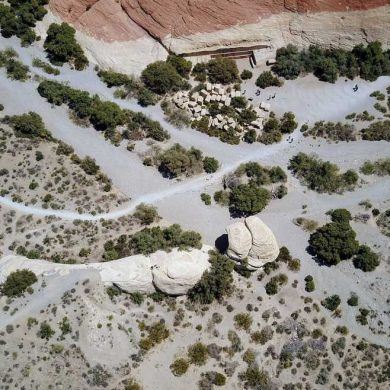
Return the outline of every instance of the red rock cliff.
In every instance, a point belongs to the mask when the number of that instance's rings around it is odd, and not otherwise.
[[[148,34],[161,41],[167,36],[182,37],[198,33],[212,32],[243,24],[255,23],[262,19],[285,12],[298,13],[342,12],[357,10],[367,10],[390,4],[390,0],[50,0],[50,8],[63,19],[97,38],[109,41],[116,40],[120,41],[136,39],[143,35]]]

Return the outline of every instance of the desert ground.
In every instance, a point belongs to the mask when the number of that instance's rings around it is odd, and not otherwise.
[[[46,59],[40,44],[22,48],[16,38],[0,38],[0,51],[11,47],[19,54],[19,60],[30,67],[32,78],[26,82],[12,81],[0,68],[0,103],[5,106],[0,115],[17,115],[32,111],[38,113],[55,139],[70,145],[81,159],[90,155],[113,184],[110,192],[104,192],[101,184],[88,177],[66,157],[59,159],[52,144],[32,145],[13,136],[11,128],[3,128],[4,144],[0,164],[15,175],[11,181],[0,175],[2,195],[0,199],[0,250],[3,256],[14,254],[19,246],[39,251],[44,259],[82,263],[103,261],[104,245],[108,240],[139,231],[143,227],[133,215],[141,203],[155,206],[161,218],[154,225],[180,224],[183,229],[200,232],[204,244],[214,246],[230,224],[238,219],[214,201],[208,207],[201,199],[201,193],[213,194],[222,188],[223,177],[250,160],[265,166],[280,166],[287,174],[287,195],[270,203],[259,215],[274,233],[280,247],[284,246],[301,262],[298,271],[283,263],[269,275],[262,270],[246,278],[234,273],[235,290],[230,298],[204,306],[193,304],[184,297],[141,297],[116,291],[110,295],[95,271],[88,270],[57,273],[40,276],[31,293],[15,299],[0,296],[0,389],[24,388],[51,389],[137,389],[129,386],[135,381],[145,389],[214,389],[216,372],[226,376],[225,389],[250,388],[244,374],[255,363],[268,373],[267,387],[251,387],[262,389],[384,389],[389,386],[390,286],[390,239],[379,230],[371,209],[386,210],[390,209],[390,176],[360,175],[356,189],[338,194],[319,193],[309,189],[288,170],[289,159],[301,151],[339,165],[341,171],[360,168],[364,161],[390,158],[388,141],[333,142],[303,136],[299,129],[305,124],[312,126],[317,120],[345,122],[346,115],[366,111],[380,119],[384,116],[373,107],[376,100],[369,95],[376,90],[386,93],[390,78],[384,75],[373,82],[340,78],[333,84],[321,82],[311,75],[285,81],[283,86],[266,88],[257,96],[254,80],[267,67],[263,64],[253,70],[253,78],[242,83],[241,89],[254,106],[268,100],[277,116],[289,110],[295,114],[299,127],[277,144],[265,145],[258,143],[229,145],[189,127],[177,128],[167,121],[160,105],[140,107],[134,99],[119,99],[98,77],[92,64],[82,72],[63,65],[58,76],[49,75],[31,65],[34,58]],[[148,140],[138,141],[131,152],[125,143],[115,147],[92,127],[77,125],[69,116],[66,106],[52,106],[37,93],[37,85],[42,78],[55,79],[157,120],[172,137],[162,143]],[[294,223],[299,216],[316,221],[320,226],[329,221],[328,210],[347,208],[354,218],[351,223],[360,243],[371,245],[382,261],[375,271],[365,273],[346,261],[332,267],[320,266],[307,251],[310,233]],[[165,179],[157,170],[142,163],[142,156],[154,143],[168,147],[176,143],[196,148],[220,161],[221,167],[214,173],[178,179]],[[204,363],[193,360],[184,376],[173,375],[171,365],[176,358],[190,359],[188,348],[198,342],[208,347]],[[49,202],[41,200],[50,188],[44,186],[61,169],[71,183]],[[140,340],[147,338],[149,330],[162,321],[168,333],[147,351],[139,349]],[[288,274],[288,281],[276,295],[267,296],[264,285],[274,275],[281,272]],[[34,158],[37,149],[46,156],[29,175],[17,175],[18,170]],[[334,314],[321,305],[321,300],[335,293],[341,298],[340,311]],[[50,339],[37,335],[41,323],[48,323],[56,332]],[[367,326],[357,321],[358,308],[366,308],[370,312]],[[317,288],[309,294],[305,289],[305,278],[311,274]],[[359,297],[359,307],[346,304],[352,292]],[[255,332],[263,330],[270,337],[257,343]],[[35,195],[28,187],[33,180],[40,183]],[[250,68],[247,60],[239,60],[239,70]],[[60,323],[65,317],[71,328],[67,330]],[[240,324],[239,314],[246,318],[246,324]],[[358,130],[365,124],[357,122]]]

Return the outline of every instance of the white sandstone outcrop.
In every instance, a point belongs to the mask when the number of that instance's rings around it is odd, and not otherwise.
[[[237,222],[227,227],[229,246],[226,254],[232,259],[247,265],[246,265],[249,270],[256,270],[261,267],[266,263],[274,261],[277,257],[279,253],[279,248],[275,237],[271,230],[258,217],[252,216],[247,218],[242,222]]]
[[[173,257],[171,253],[162,252],[156,253],[152,268],[153,282],[157,289],[169,295],[180,295],[184,294],[198,282],[202,275],[210,266],[208,259],[209,257],[208,252],[195,250],[190,252],[177,252]]]
[[[237,222],[232,224],[227,227],[227,231],[229,243],[229,247],[227,251],[227,255],[231,258],[238,261],[248,257],[252,244],[252,236],[250,232],[247,228],[243,222]]]
[[[18,269],[29,269],[37,275],[62,275],[79,270],[89,270],[98,272],[102,282],[108,285],[115,285],[129,293],[136,292],[149,293],[155,291],[156,287],[167,294],[178,295],[185,294],[200,278],[205,270],[209,268],[208,253],[211,247],[205,245],[200,249],[194,249],[190,251],[180,251],[174,248],[170,253],[159,251],[148,256],[140,255],[131,256],[110,262],[82,264],[60,264],[42,260],[31,260],[22,256],[9,255],[0,259],[0,283],[4,282],[10,273]]]

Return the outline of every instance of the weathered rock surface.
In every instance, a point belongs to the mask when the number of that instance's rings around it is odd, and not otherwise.
[[[279,253],[279,248],[275,237],[271,230],[258,217],[252,216],[247,218],[242,222],[237,222],[227,227],[229,246],[226,254],[232,259],[246,265],[249,270],[255,270],[261,267],[266,263],[274,261],[277,257]]]
[[[175,249],[168,253],[159,251],[149,256],[139,255],[132,256],[109,262],[82,264],[61,264],[53,263],[43,260],[31,260],[21,256],[8,255],[0,259],[0,284],[4,281],[10,273],[18,269],[29,269],[37,275],[66,274],[79,270],[89,270],[98,272],[101,279],[106,285],[115,285],[129,293],[136,292],[149,293],[155,291],[155,287],[168,294],[177,295],[185,294],[199,280],[203,273],[210,265],[208,261],[208,252],[212,247],[205,246],[199,250],[195,249],[187,252]]]
[[[379,39],[388,47],[390,43],[390,9],[389,0],[229,0],[73,0],[50,0],[49,6],[54,15],[74,25],[78,32],[78,37],[91,60],[104,67],[111,67],[116,70],[138,74],[150,62],[165,58],[168,50],[178,53],[191,53],[207,49],[213,49],[229,46],[260,44],[269,47],[269,51],[264,50],[260,55],[271,56],[278,47],[291,43],[301,46],[306,46],[313,43],[325,46],[351,47],[357,43]]]
[[[252,236],[250,232],[243,222],[237,222],[228,226],[226,230],[228,235],[229,246],[227,251],[227,255],[231,258],[235,260],[240,261],[248,256],[252,246]]]
[[[245,224],[250,232],[252,237],[252,246],[249,252],[249,264],[255,268],[262,267],[265,263],[274,261],[277,257],[279,253],[279,248],[275,237],[273,233],[269,227],[265,224],[257,217],[252,216],[245,219]]]
[[[210,264],[208,260],[209,256],[207,252],[196,251],[186,252],[178,252],[173,255],[171,253],[159,252],[152,261],[155,263],[152,267],[153,282],[157,289],[169,295],[180,295],[184,294],[198,282],[202,275],[210,266]]]

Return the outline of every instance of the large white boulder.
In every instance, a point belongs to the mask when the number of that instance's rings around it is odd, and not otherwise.
[[[262,267],[266,263],[274,261],[277,257],[279,253],[279,248],[275,237],[273,233],[269,227],[265,224],[257,217],[252,216],[245,219],[245,223],[249,230],[251,234],[252,238],[252,246],[249,252],[248,262],[250,266],[257,268]]]
[[[252,216],[247,218],[246,218],[244,222],[237,222],[227,227],[228,238],[229,244],[227,254],[230,258],[243,264],[250,270],[255,270],[263,266],[268,262],[274,261],[277,257],[279,253],[279,248],[275,237],[271,230],[258,217]]]
[[[205,271],[210,267],[208,251],[204,249],[200,250],[193,250],[189,252],[179,251],[176,249],[170,253],[162,252],[158,252],[151,256],[153,282],[157,289],[169,295],[180,295],[184,294],[197,283]]]
[[[250,250],[252,246],[252,237],[250,232],[246,226],[245,223],[240,221],[232,224],[228,226],[226,230],[228,235],[229,246],[227,253],[229,257],[235,260],[240,261],[248,257]]]

